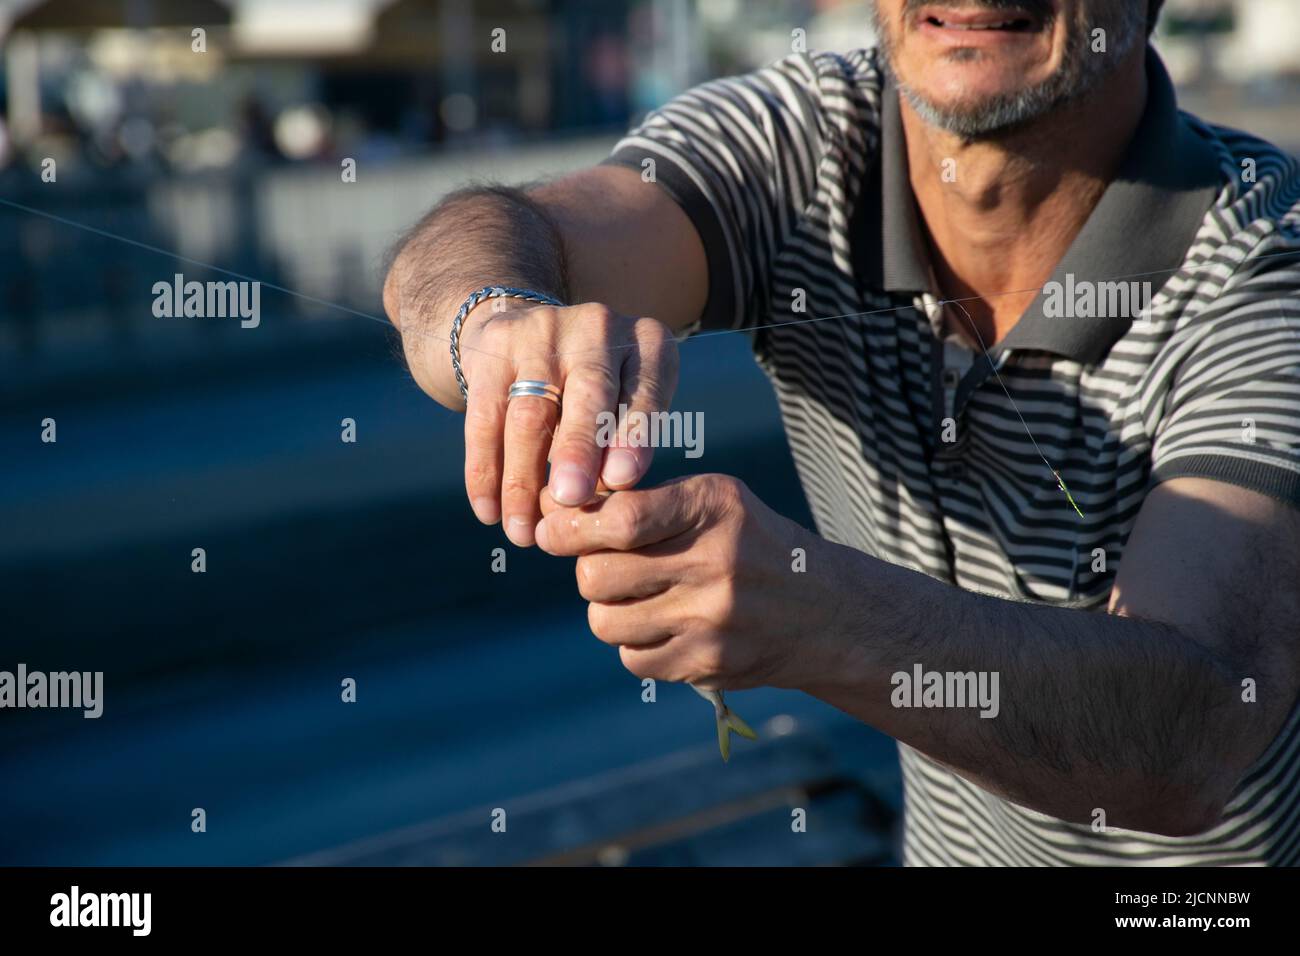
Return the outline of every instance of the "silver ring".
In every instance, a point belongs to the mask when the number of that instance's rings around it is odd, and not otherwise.
[[[535,380],[518,380],[511,385],[508,394],[508,401],[518,397],[526,396],[543,398],[554,402],[558,407],[561,403],[561,391],[557,386],[543,381]]]

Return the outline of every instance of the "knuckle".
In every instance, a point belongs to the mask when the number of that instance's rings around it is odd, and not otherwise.
[[[604,303],[595,302],[582,305],[584,321],[597,324],[608,329],[619,319],[617,313]]]
[[[608,609],[601,605],[591,602],[588,607],[588,620],[589,628],[595,637],[606,643],[612,643],[612,632]]]
[[[706,612],[706,621],[713,628],[724,628],[732,622],[738,610],[738,587],[733,573],[729,568],[723,578],[712,588]]]
[[[620,377],[607,356],[602,356],[598,359],[587,358],[570,372],[565,383],[566,398],[584,404],[605,404],[611,395],[616,395],[620,384]]]
[[[651,319],[645,319],[638,325],[637,334],[641,352],[651,366],[660,369],[676,369],[679,358],[679,349],[678,344],[671,331],[661,322]]]
[[[625,669],[637,677],[642,679],[659,677],[645,655],[635,653],[635,649],[625,646],[620,649],[620,659]]]
[[[742,507],[747,493],[747,489],[743,481],[732,476],[726,475],[711,475],[704,478],[708,492],[708,500],[719,510],[726,513]]]
[[[654,358],[657,363],[676,362],[678,355],[678,344],[671,331],[662,323],[652,318],[639,321],[636,332],[643,354]]]
[[[621,506],[615,509],[611,517],[612,525],[610,531],[616,547],[628,548],[634,543],[645,519],[645,508],[638,495],[630,494],[615,497],[622,497]]]
[[[577,559],[575,571],[579,593],[586,600],[590,601],[595,600],[599,593],[599,586],[601,582],[601,576],[599,568],[590,556],[584,555]]]
[[[597,447],[596,436],[585,432],[571,431],[560,436],[553,449],[553,461],[585,461],[592,457]]]
[[[536,498],[537,491],[535,478],[521,474],[506,474],[502,481],[502,493],[506,498],[517,499],[523,498],[531,501]]]
[[[717,487],[724,498],[730,501],[738,501],[742,499],[746,491],[746,486],[741,479],[728,475],[717,475],[715,482]]]
[[[510,423],[514,429],[532,433],[540,433],[549,431],[551,414],[550,408],[552,403],[545,399],[527,396],[514,399],[511,404]]]
[[[726,672],[725,650],[722,641],[708,639],[697,640],[697,645],[692,656],[693,669],[700,679],[708,678],[712,679],[722,677]]]
[[[569,380],[575,374],[609,363],[612,354],[610,349],[615,337],[615,316],[601,307],[583,307],[582,314],[569,317],[569,325],[556,332],[556,337],[563,340],[563,346],[558,352],[569,372]]]
[[[515,307],[522,318],[538,324],[557,323],[560,317],[558,308],[549,304],[518,299],[514,300],[506,299],[502,302],[513,302],[518,303]]]
[[[625,385],[628,391],[633,394],[633,407],[645,411],[656,411],[667,406],[669,390],[662,375],[651,365],[643,361],[628,375]]]
[[[712,578],[707,600],[713,622],[724,627],[734,622],[741,609],[742,592],[745,588],[740,565],[742,557],[738,536],[711,535],[709,544],[703,553],[706,571]]]
[[[663,347],[675,347],[675,339],[671,330],[661,321],[651,318],[641,318],[637,324],[638,332],[651,342]]]
[[[467,459],[465,469],[465,478],[467,486],[474,490],[495,491],[500,479],[495,462],[479,456],[474,456]]]
[[[535,346],[541,344],[550,347],[556,342],[563,327],[564,318],[560,310],[555,307],[540,304],[533,306],[515,319],[524,324],[525,331],[524,340]]]

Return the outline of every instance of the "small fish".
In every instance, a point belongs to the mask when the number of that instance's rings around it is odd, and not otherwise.
[[[732,712],[725,703],[722,692],[710,690],[703,690],[693,685],[689,686],[714,706],[720,752],[724,762],[729,761],[730,749],[730,734],[734,732],[751,740],[758,740],[757,735],[739,716]]]

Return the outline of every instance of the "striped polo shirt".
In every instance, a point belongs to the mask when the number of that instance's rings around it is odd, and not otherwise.
[[[986,354],[943,332],[944,302],[932,279],[925,235],[910,187],[898,94],[876,49],[842,54],[799,54],[748,74],[704,83],[669,101],[622,139],[606,162],[639,169],[678,201],[701,235],[708,258],[709,300],[697,328],[751,330],[755,355],[774,387],[802,485],[821,536],[961,587],[1020,600],[1104,611],[1138,510],[1155,482],[1197,475],[1242,486],[1300,505],[1300,167],[1271,144],[1179,112],[1168,76],[1153,51],[1148,54],[1149,103],[1122,167],[1045,287],[1007,336]],[[900,743],[906,797],[904,859],[908,865],[1210,864],[1300,862],[1300,709],[1293,708],[1282,732],[1244,778],[1218,826],[1198,836],[1175,838],[1064,822],[994,796]],[[1083,517],[1058,487],[1052,468],[1062,476]]]

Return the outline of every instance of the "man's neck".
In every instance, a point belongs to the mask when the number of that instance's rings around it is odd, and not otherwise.
[[[901,107],[913,190],[928,239],[935,274],[944,298],[960,300],[974,322],[984,345],[990,348],[1007,334],[1047,281],[1090,215],[1119,166],[1141,120],[1147,98],[1144,50],[1136,50],[1086,99],[1000,140],[970,142],[924,123],[903,96]],[[962,316],[957,330],[970,340],[970,326]]]

